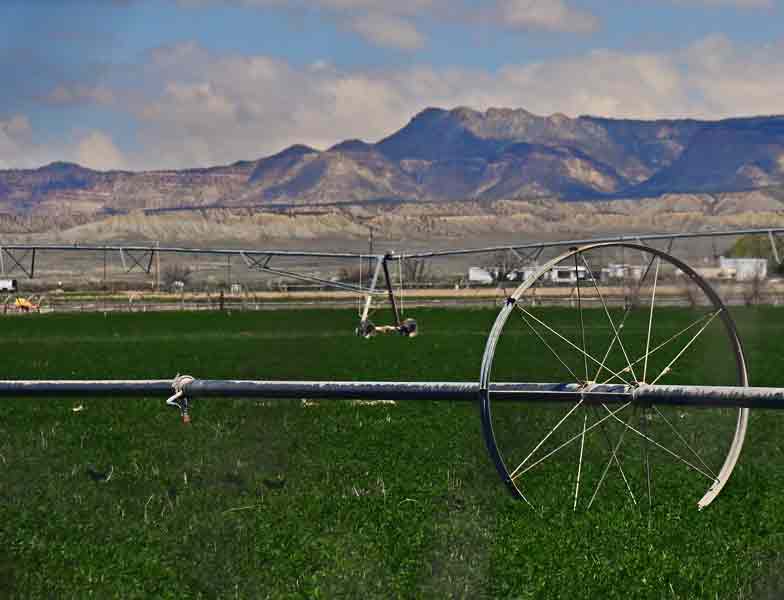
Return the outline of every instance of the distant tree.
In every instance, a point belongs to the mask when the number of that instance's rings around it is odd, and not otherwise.
[[[517,260],[507,251],[498,251],[486,257],[482,262],[482,267],[489,271],[495,277],[496,281],[503,282],[507,281],[508,276],[518,267],[519,260]]]
[[[430,276],[430,270],[427,262],[423,259],[409,259],[402,261],[402,277],[404,285],[409,285],[426,281]],[[363,264],[362,268],[354,266],[344,267],[340,268],[337,272],[337,277],[339,281],[357,284],[361,281],[364,285],[368,285],[372,279],[375,261],[368,261],[368,263]],[[398,269],[397,261],[389,261],[388,265],[393,286],[398,286],[400,276]],[[378,283],[382,286],[383,276],[382,272],[381,279]]]
[[[766,258],[769,262],[769,270],[779,275],[784,275],[784,264],[780,264],[776,262],[772,246],[768,235],[747,235],[739,238],[727,253],[727,257],[738,258]],[[775,237],[777,250],[779,258],[784,259],[784,240],[779,237]]]
[[[682,293],[688,306],[693,309],[698,306],[699,300],[700,295],[696,285],[691,280],[687,280],[682,283],[681,288]]]
[[[366,283],[370,277],[366,271],[362,270],[358,267],[341,267],[336,274],[337,279],[342,282],[356,284],[360,282]]]
[[[749,282],[749,286],[744,292],[744,302],[746,306],[750,306],[757,305],[762,303],[764,282],[759,273],[755,273],[754,277]]]
[[[423,259],[408,259],[402,261],[402,267],[404,284],[419,283],[423,282],[430,278],[430,271],[428,263]]]
[[[193,272],[189,266],[177,264],[166,265],[161,274],[161,281],[165,287],[170,288],[177,280],[188,286]]]
[[[727,257],[738,258],[765,258],[769,259],[773,258],[773,252],[769,237],[766,235],[747,235],[739,238],[727,252]],[[776,247],[780,257],[784,257],[784,240],[776,238]]]

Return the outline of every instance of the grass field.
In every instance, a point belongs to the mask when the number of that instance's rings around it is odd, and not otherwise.
[[[652,508],[634,508],[623,496],[574,513],[570,501],[539,513],[508,496],[484,450],[477,407],[469,403],[427,402],[369,405],[327,400],[305,407],[301,401],[202,400],[194,404],[194,424],[185,427],[163,398],[1,399],[0,404],[0,597],[37,598],[496,597],[537,598],[783,598],[784,537],[782,415],[772,411],[753,412],[741,461],[719,499],[703,512],[660,489]],[[416,338],[358,339],[351,334],[357,316],[350,311],[46,315],[0,320],[0,378],[169,378],[180,372],[203,378],[437,380],[477,380],[486,337],[496,310],[421,310],[416,312],[423,334]],[[752,385],[784,385],[784,309],[751,308],[733,310],[746,347]],[[676,377],[683,383],[702,383],[722,368],[706,351],[696,353]],[[522,341],[499,362],[499,373],[512,370],[521,358],[534,372],[546,366]],[[540,309],[550,322],[574,322],[569,310]],[[660,316],[664,326],[686,319],[682,311],[671,309]]]

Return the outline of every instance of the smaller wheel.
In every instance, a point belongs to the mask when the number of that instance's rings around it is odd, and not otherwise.
[[[376,328],[372,321],[368,320],[362,320],[359,325],[355,330],[355,334],[360,337],[364,337],[367,338],[371,337],[375,334]]]
[[[411,318],[406,318],[401,324],[399,330],[401,334],[407,337],[415,337],[418,333],[417,323],[415,319]]]

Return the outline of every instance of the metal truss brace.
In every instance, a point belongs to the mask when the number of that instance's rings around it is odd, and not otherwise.
[[[0,247],[0,272],[4,275],[13,273],[17,269],[30,279],[33,279],[35,274],[36,248],[27,249],[20,254],[15,254],[15,252],[6,248]],[[6,266],[5,257],[11,260],[7,271]],[[26,265],[28,255],[30,259],[29,269]]]
[[[536,262],[539,258],[544,250],[544,246],[540,246],[540,247],[532,249],[530,252],[526,252],[521,249],[510,248],[510,251],[520,260],[521,264],[531,264]]]
[[[272,256],[270,255],[263,255],[258,259],[252,256],[248,256],[246,253],[241,251],[239,254],[246,264],[249,269],[262,269],[266,268],[271,260]]]
[[[394,292],[388,266],[388,261],[394,258],[392,254],[385,254],[381,260],[381,264],[383,269],[387,291],[390,304],[392,308],[395,319],[395,323],[397,327],[401,327],[401,320],[399,311],[395,299]]]
[[[149,274],[151,270],[155,252],[154,248],[142,251],[141,254],[135,255],[132,251],[120,247],[119,252],[123,268],[127,274],[133,271],[138,267],[139,270]],[[142,264],[146,257],[148,259],[146,264]],[[130,265],[126,258],[126,257],[131,260]]]
[[[385,256],[375,256],[375,261],[376,260],[374,272],[371,282],[366,294],[364,306],[361,317],[361,322],[364,322],[368,320],[369,314],[372,304],[373,295],[378,294],[377,287],[377,282],[384,265]]]
[[[314,283],[347,291],[360,294],[384,294],[374,289],[367,289],[354,285],[325,279],[313,276],[282,269],[274,268],[269,265],[273,255],[263,255],[258,259],[248,255],[244,252],[238,252],[250,269],[307,282]]]
[[[772,251],[773,256],[777,264],[782,265],[782,260],[777,247],[777,240],[776,236],[773,231],[768,231],[768,234],[771,245]]]

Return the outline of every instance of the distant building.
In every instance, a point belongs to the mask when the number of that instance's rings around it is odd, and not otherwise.
[[[601,269],[601,280],[615,280],[624,279],[637,280],[641,279],[643,272],[642,266],[622,263],[611,263]]]
[[[230,293],[233,295],[238,295],[242,294],[242,285],[238,283],[235,283],[231,285],[230,289]]]
[[[489,284],[494,282],[495,278],[489,270],[481,267],[469,267],[468,278],[469,283],[480,284]]]
[[[767,259],[759,258],[734,258],[720,257],[720,269],[726,273],[727,277],[731,277],[738,281],[749,281],[755,279],[766,279],[767,275],[768,263]]]
[[[536,274],[540,270],[540,266],[537,264],[533,264],[522,267],[516,269],[512,271],[507,275],[507,279],[511,281],[519,280],[520,281],[525,281]]]
[[[720,267],[696,267],[693,269],[701,278],[708,280],[719,280],[734,279],[735,275],[734,270],[723,269]],[[676,274],[678,276],[684,276],[683,272],[677,269]]]
[[[16,279],[0,279],[0,292],[16,292],[18,288]]]
[[[550,281],[557,284],[575,284],[579,281],[590,279],[590,274],[587,268],[581,265],[576,267],[567,265],[559,265],[552,268],[549,272]]]
[[[582,266],[559,265],[552,268],[539,277],[543,281],[558,284],[575,284],[579,281],[591,281],[592,274],[586,267]],[[501,270],[497,268],[469,267],[468,280],[469,284],[491,284],[497,281],[501,275]],[[508,281],[525,281],[536,275],[541,269],[540,265],[534,264],[511,270],[505,277]],[[600,273],[594,273],[593,277],[598,281],[600,277]]]

